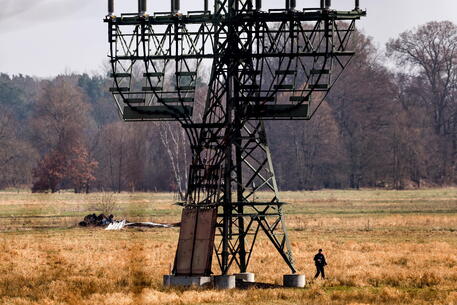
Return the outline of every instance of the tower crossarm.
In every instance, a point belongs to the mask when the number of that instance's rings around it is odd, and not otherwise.
[[[219,13],[200,12],[186,14],[158,13],[151,15],[126,14],[119,16],[107,16],[104,21],[108,23],[109,41],[111,45],[110,60],[113,70],[113,85],[111,89],[123,120],[177,120],[187,124],[193,122],[194,97],[198,79],[202,77],[201,61],[227,60],[235,56],[238,61],[251,61],[257,70],[250,70],[244,78],[251,80],[241,85],[241,100],[251,108],[246,108],[246,116],[268,119],[310,119],[312,99],[318,105],[333,84],[333,63],[335,59],[339,65],[337,73],[342,70],[354,54],[347,44],[354,29],[353,23],[366,14],[362,10],[340,11],[323,9],[285,10],[243,10],[230,15],[220,8]],[[236,30],[240,43],[236,54],[231,54],[229,49],[223,46],[227,45],[229,27]],[[271,104],[283,104],[279,108]]]

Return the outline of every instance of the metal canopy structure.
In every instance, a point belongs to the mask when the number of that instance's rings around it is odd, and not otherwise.
[[[189,172],[189,181],[184,208],[183,218],[193,209],[209,215],[208,210],[214,213],[205,221],[208,230],[197,229],[197,225],[188,232],[181,231],[177,257],[192,261],[201,254],[194,251],[198,242],[197,235],[209,231],[207,236],[214,241],[214,250],[223,275],[235,264],[242,273],[247,271],[258,234],[264,232],[292,272],[296,273],[282,210],[283,203],[280,199],[264,124],[264,120],[307,120],[311,118],[353,56],[350,40],[355,28],[355,22],[366,14],[360,8],[357,0],[353,9],[346,11],[331,10],[330,0],[322,0],[319,8],[297,8],[295,0],[286,0],[284,8],[262,10],[261,0],[215,0],[210,3],[206,0],[202,1],[202,10],[179,13],[179,0],[172,0],[170,12],[147,13],[145,0],[138,0],[138,13],[115,16],[113,0],[109,0],[109,15],[105,18],[108,28],[113,84],[111,90],[122,118],[126,121],[178,121],[186,131],[191,144],[192,156]],[[203,62],[211,62],[211,67],[206,99],[196,100],[196,90],[200,82]],[[209,251],[205,248],[207,268],[195,270],[187,265],[185,275],[208,275],[211,271],[212,243]],[[262,195],[263,201],[257,201],[255,193],[265,191]],[[181,273],[176,267],[181,263],[175,261],[175,273]],[[194,236],[190,246],[188,236]]]

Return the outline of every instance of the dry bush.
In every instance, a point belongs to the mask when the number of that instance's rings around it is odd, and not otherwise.
[[[115,210],[118,208],[118,204],[116,196],[114,193],[104,192],[99,196],[99,199],[95,204],[93,208],[97,211],[101,212],[105,214],[110,214]]]

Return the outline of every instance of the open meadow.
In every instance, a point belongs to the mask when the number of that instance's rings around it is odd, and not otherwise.
[[[98,228],[80,228],[76,225],[84,216],[97,210],[101,194],[84,195],[68,193],[46,194],[34,194],[23,192],[0,192],[0,304],[29,304],[50,305],[65,304],[92,305],[195,304],[358,304],[442,304],[457,305],[457,188],[412,191],[394,191],[376,190],[344,191],[328,190],[309,192],[283,192],[281,200],[286,202],[287,222],[298,269],[310,280],[314,273],[313,256],[318,248],[323,248],[329,264],[326,270],[329,279],[315,281],[303,289],[272,288],[219,291],[208,289],[170,289],[162,287],[162,275],[169,273],[173,260],[179,229],[126,229],[122,231],[108,231]],[[123,193],[116,195],[115,215],[117,219],[144,220],[159,222],[179,222],[180,208],[174,205],[172,194],[156,193]],[[250,271],[255,273],[258,283],[282,284],[282,275],[290,271],[263,236],[257,244]]]

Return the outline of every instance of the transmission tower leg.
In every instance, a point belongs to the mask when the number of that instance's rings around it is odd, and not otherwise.
[[[234,262],[243,274],[247,272],[252,252],[259,232],[263,231],[294,274],[295,272],[292,254],[282,210],[282,204],[279,199],[278,189],[270,150],[266,138],[265,128],[262,121],[247,121],[239,128],[240,132],[234,136],[234,158],[231,163],[232,173],[226,173],[226,180],[230,176],[232,182],[236,183],[236,202],[232,202],[230,208],[226,206],[223,213],[220,217],[224,226],[220,233],[221,243],[216,248],[222,272],[227,272]],[[230,228],[226,228],[225,223],[229,223],[227,215],[231,215]],[[256,195],[261,191],[262,200],[257,202]],[[226,248],[228,253],[223,253]]]
[[[237,210],[238,216],[238,225],[239,247],[239,264],[240,272],[243,273],[247,272],[246,249],[245,239],[246,237],[245,227],[243,213],[244,215],[244,208],[242,204],[238,204]],[[237,192],[237,202],[240,203],[244,201],[243,192],[243,185],[242,164],[242,160],[241,141],[238,141],[236,148],[236,158]]]
[[[277,183],[270,149],[268,145],[265,127],[263,121],[248,121],[244,128],[245,138],[252,143],[244,145],[244,149],[242,158],[244,167],[246,171],[251,173],[248,182],[249,184],[256,183],[251,186],[252,192],[245,192],[250,189],[245,183],[244,199],[253,207],[257,214],[254,218],[257,223],[259,228],[265,233],[293,273],[295,273],[293,258],[282,209],[282,204],[279,198],[279,192]],[[261,196],[269,196],[270,199],[255,202],[256,191],[266,192]]]
[[[282,229],[285,235],[285,244],[287,251],[287,256],[291,263],[291,268],[294,273],[293,258],[292,249],[290,244],[290,240],[288,237],[287,227],[284,218],[282,211],[282,207],[281,206],[277,209],[279,209],[281,221]],[[273,184],[275,191],[275,196],[278,200],[279,202],[279,187],[278,189],[275,173],[270,149],[267,142],[267,138],[265,136],[265,150],[266,152],[270,170],[271,174],[272,172],[273,180]],[[263,122],[262,123],[262,128],[264,133],[266,134],[265,128]]]
[[[226,114],[225,145],[225,156],[224,179],[224,189],[223,212],[222,253],[222,275],[226,275],[230,267],[229,257],[231,250],[230,240],[232,239],[232,215],[233,211],[232,194],[232,173],[233,167],[232,152],[234,139],[232,135],[232,120],[233,116],[232,114],[233,104],[232,104],[234,80],[233,69],[233,65],[228,68],[228,80],[226,86],[226,108],[227,114]]]
[[[221,267],[222,275],[226,275],[230,267],[229,264],[229,241],[231,238],[230,230],[231,231],[232,198],[231,189],[231,173],[230,169],[232,166],[231,153],[231,147],[229,153],[227,148],[226,154],[227,158],[225,161],[224,180],[225,187],[224,194],[223,208],[223,212],[222,245],[222,265]]]
[[[272,242],[290,268],[293,274],[296,272],[294,264],[292,251],[282,208],[282,205],[278,205],[277,208],[278,215],[273,227],[269,226],[268,223],[261,219],[259,219],[259,224]],[[259,121],[260,129],[260,141],[262,149],[265,152],[267,164],[267,171],[269,174],[274,194],[273,202],[280,203],[279,190],[276,179],[273,163],[271,152],[268,144],[265,126],[263,121]]]

